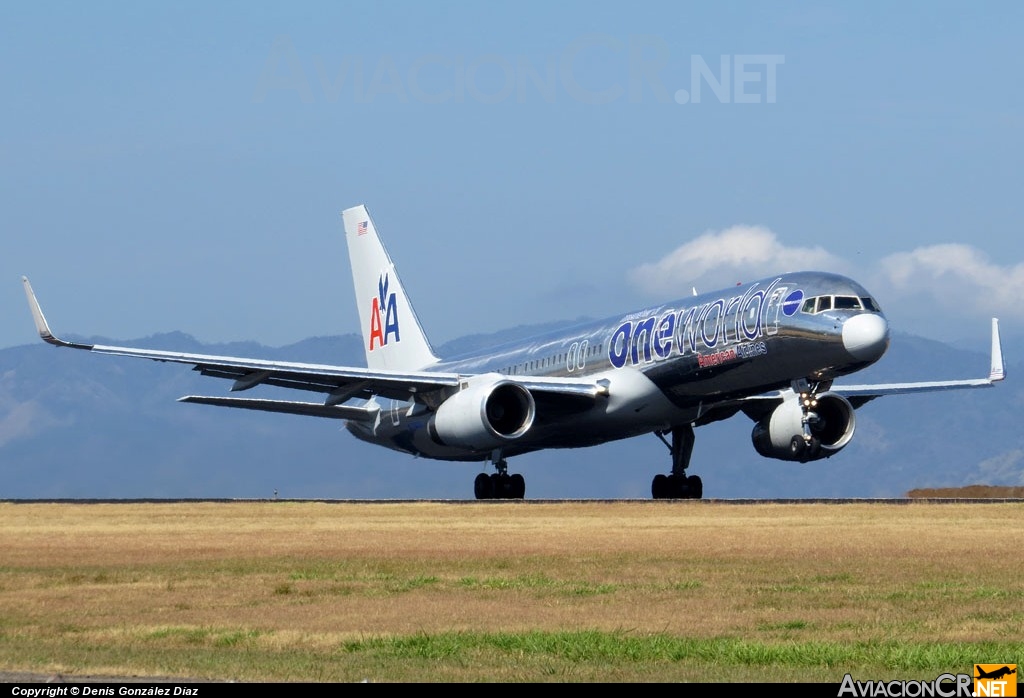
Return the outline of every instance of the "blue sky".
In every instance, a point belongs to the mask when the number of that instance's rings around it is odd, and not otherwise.
[[[1005,333],[1024,335],[1024,250],[1021,164],[1024,160],[1023,5],[1016,3],[480,3],[250,3],[8,2],[0,6],[0,228],[0,347],[36,341],[18,278],[28,274],[56,331],[127,339],[180,329],[208,342],[253,339],[272,345],[359,330],[339,211],[365,202],[434,343],[522,323],[603,315],[800,266],[850,273],[875,293],[895,328],[941,339],[987,341],[989,315],[1001,316]]]

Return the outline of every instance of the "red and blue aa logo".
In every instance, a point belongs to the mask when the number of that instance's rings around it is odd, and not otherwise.
[[[371,304],[369,340],[369,350],[373,351],[378,347],[386,346],[390,341],[400,342],[399,322],[396,298],[396,293],[388,293],[389,283],[389,278],[387,274],[382,274],[378,283],[378,295],[372,299]]]

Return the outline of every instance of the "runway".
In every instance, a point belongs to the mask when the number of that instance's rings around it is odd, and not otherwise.
[[[478,500],[472,499],[335,499],[313,498],[88,498],[16,498],[0,499],[0,504],[123,504],[240,503],[306,503],[366,505],[430,503],[439,504],[496,506],[506,504],[524,505],[581,504],[645,503],[655,506],[749,505],[763,505],[768,504],[791,505],[809,504],[817,505],[868,504],[891,505],[936,504],[977,504],[1024,503],[1024,498],[932,498],[926,497],[914,498],[902,497],[898,498],[785,498],[767,499],[745,498],[709,498],[697,500],[677,499],[567,499]]]

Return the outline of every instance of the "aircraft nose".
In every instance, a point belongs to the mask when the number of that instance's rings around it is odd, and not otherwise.
[[[878,314],[864,313],[847,318],[844,322],[842,329],[842,339],[845,349],[856,359],[864,361],[874,361],[880,358],[888,348],[889,334],[888,324],[884,317]]]

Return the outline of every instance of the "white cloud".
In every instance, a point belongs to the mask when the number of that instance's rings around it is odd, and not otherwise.
[[[663,258],[631,269],[627,279],[646,295],[664,298],[688,296],[693,286],[699,291],[708,291],[783,272],[812,269],[846,274],[863,283],[881,304],[894,328],[942,340],[963,339],[968,336],[987,337],[987,317],[1001,317],[1005,331],[1019,332],[1024,319],[1024,262],[993,262],[980,248],[961,243],[936,244],[873,259],[858,257],[855,264],[839,258],[822,247],[785,246],[774,232],[763,226],[736,225],[719,231],[708,231],[669,252]],[[936,311],[940,312],[944,322],[936,322]]]
[[[945,307],[952,309],[965,307],[1021,318],[1022,308],[1019,300],[1024,294],[1024,263],[1002,265],[991,262],[983,252],[967,244],[939,244],[890,255],[881,260],[882,280],[890,285],[894,291],[927,295]]]
[[[52,415],[36,400],[21,401],[14,396],[16,375],[14,370],[9,370],[0,375],[0,449],[15,440],[29,437],[58,423],[57,419]]]
[[[972,485],[975,481],[985,484],[1011,486],[1019,486],[1024,485],[1024,452],[1020,449],[1015,449],[983,461],[978,464]]]
[[[661,295],[683,295],[696,285],[699,290],[708,286],[720,287],[781,272],[814,269],[839,271],[845,266],[841,260],[820,247],[788,247],[782,244],[771,230],[762,226],[736,225],[720,231],[710,231],[678,247],[660,260],[634,268],[629,274],[630,281],[645,291]]]
[[[0,412],[0,448],[17,439],[30,437],[43,429],[57,422],[33,401],[3,406]]]

